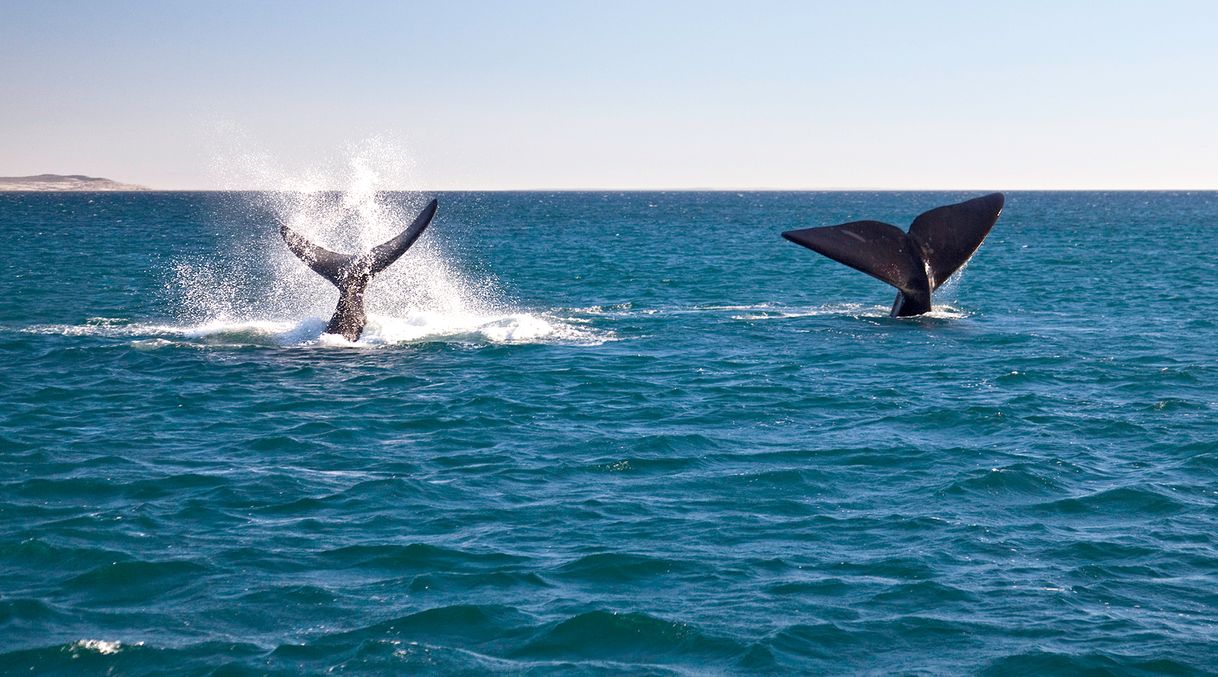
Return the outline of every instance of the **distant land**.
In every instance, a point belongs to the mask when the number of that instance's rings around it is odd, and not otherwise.
[[[18,177],[0,177],[0,191],[40,191],[44,192],[61,191],[143,191],[148,189],[142,186],[115,182],[110,179],[77,175],[40,174],[41,175]]]

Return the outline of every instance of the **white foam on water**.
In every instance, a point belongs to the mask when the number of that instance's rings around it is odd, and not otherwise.
[[[712,305],[698,306],[697,310],[724,311],[742,311],[765,310],[775,307],[773,303],[762,303],[758,304],[734,305]]]
[[[155,350],[160,348],[171,347],[177,345],[174,341],[161,338],[153,339],[133,340],[130,345],[135,348],[141,350]]]
[[[83,651],[94,652],[103,655],[112,655],[117,653],[124,647],[123,643],[116,641],[112,641],[92,639],[82,639],[70,644],[69,649],[75,653]],[[144,642],[138,642],[133,646],[142,646]]]
[[[174,335],[180,334],[182,329],[173,325],[157,324],[141,324],[87,323],[82,325],[50,324],[30,325],[17,330],[22,333],[49,335],[74,336],[99,336],[114,337],[137,336]]]
[[[916,317],[935,319],[943,319],[956,320],[963,319],[970,316],[970,313],[958,308],[948,305],[935,305],[932,310],[922,315]]]
[[[403,317],[369,314],[365,331],[358,341],[352,342],[340,336],[323,333],[327,321],[317,316],[298,321],[241,320],[235,321],[215,320],[196,325],[137,324],[115,325],[36,325],[19,329],[24,333],[52,335],[132,338],[129,345],[142,351],[178,346],[238,347],[260,345],[281,347],[310,346],[365,348],[429,342],[444,342],[470,344],[508,344],[553,343],[580,345],[597,345],[616,339],[611,332],[593,330],[580,324],[579,318],[563,318],[548,313],[456,314],[425,311],[409,313]]]
[[[889,306],[867,305],[848,303],[846,304],[832,304],[803,308],[784,308],[763,304],[757,307],[758,312],[733,315],[731,319],[750,321],[826,316],[832,316],[856,318],[888,318],[892,310]],[[968,317],[968,313],[948,305],[937,305],[929,312],[921,315],[898,319],[905,320],[916,320],[920,318],[943,319],[960,319]]]
[[[543,313],[537,314],[518,312],[500,314],[446,313],[430,311],[418,311],[399,316],[370,314],[364,332],[357,342],[351,342],[340,336],[318,332],[312,340],[326,346],[349,347],[369,347],[442,341],[452,343],[489,344],[566,343],[570,344],[597,345],[612,339],[612,335],[578,326],[570,321]]]
[[[625,302],[607,306],[597,305],[590,306],[558,309],[556,311],[570,314],[581,315],[606,316],[627,316],[633,313],[633,303],[629,302]],[[586,318],[571,317],[568,321],[586,322],[591,321]]]
[[[751,308],[741,308],[741,310],[752,310],[756,312],[733,315],[731,319],[750,321],[825,316],[836,316],[857,318],[864,317],[886,317],[891,310],[883,306],[868,306],[860,304],[848,303],[846,304],[830,304],[808,307],[781,307],[771,304],[760,304]]]

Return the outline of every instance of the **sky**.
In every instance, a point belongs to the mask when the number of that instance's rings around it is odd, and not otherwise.
[[[846,2],[582,1],[314,2],[310,1],[108,2],[0,0],[0,175],[85,174],[165,189],[271,188],[275,176],[326,171],[372,149],[400,189],[1218,189],[1218,3],[1203,1]]]

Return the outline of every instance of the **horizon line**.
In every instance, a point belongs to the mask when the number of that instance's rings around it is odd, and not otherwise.
[[[581,187],[577,188],[386,188],[373,191],[379,193],[456,193],[460,192],[513,193],[545,192],[554,193],[604,192],[617,193],[714,192],[963,192],[1211,192],[1218,192],[1218,187],[1156,187],[1152,188],[1108,187],[1056,187],[1052,188],[1034,187],[1007,188],[947,187],[824,187],[808,188],[742,187],[671,187],[649,188],[597,187]],[[330,188],[306,190],[265,188],[145,188],[132,189],[66,190],[22,190],[0,189],[0,193],[142,193],[146,192],[169,193],[232,193],[249,192],[272,193],[315,192],[346,192],[345,188]]]
[[[600,188],[393,188],[379,189],[374,192],[966,192],[986,191],[991,192],[1218,192],[1218,186],[1203,188],[1196,186],[1174,186],[1170,188],[995,188],[929,188],[925,186],[918,188],[873,188],[869,186],[839,186],[835,188],[704,188],[620,188],[605,188]],[[308,190],[256,188],[135,188],[130,189],[72,190],[22,190],[0,189],[0,194],[7,192],[347,192],[341,188],[331,188]]]

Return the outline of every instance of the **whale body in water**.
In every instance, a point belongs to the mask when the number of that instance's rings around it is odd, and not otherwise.
[[[430,223],[438,207],[438,201],[433,199],[400,235],[361,254],[343,254],[327,250],[311,242],[285,225],[281,225],[280,233],[289,249],[308,266],[337,287],[340,294],[336,309],[324,332],[340,335],[352,342],[358,340],[366,323],[363,295],[367,286],[374,276],[385,269],[404,254],[420,236]]]
[[[1004,194],[996,193],[959,203],[938,207],[919,215],[906,233],[895,226],[877,221],[858,221],[837,225],[782,232],[783,237],[896,287],[898,291],[891,313],[893,317],[919,315],[931,311],[931,293],[970,259],[995,224],[1004,205]]]

